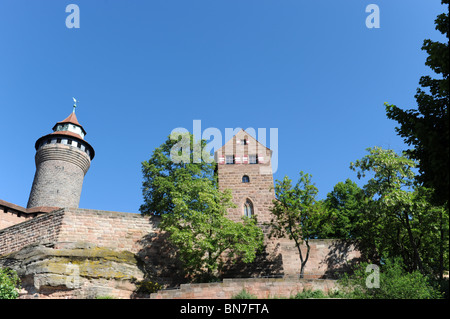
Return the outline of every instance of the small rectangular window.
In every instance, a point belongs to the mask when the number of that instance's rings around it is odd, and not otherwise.
[[[68,145],[71,145],[72,144],[72,140],[69,139],[67,142]]]
[[[247,145],[247,140],[245,139],[241,139],[240,141],[241,145]]]
[[[226,164],[234,164],[234,156],[232,155],[226,155]]]
[[[78,142],[77,145],[77,147],[81,149],[81,143]]]
[[[57,138],[56,143],[61,143],[61,138]]]
[[[249,163],[252,164],[257,164],[258,162],[258,160],[257,155],[249,155]]]

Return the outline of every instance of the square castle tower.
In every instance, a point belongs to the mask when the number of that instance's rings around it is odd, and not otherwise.
[[[217,169],[219,185],[220,190],[230,189],[232,192],[233,201],[237,208],[228,209],[229,218],[234,221],[240,221],[242,216],[256,217],[259,225],[270,221],[272,202],[275,198],[271,161],[272,151],[258,141],[244,130],[240,130],[237,134],[214,153],[217,165]]]

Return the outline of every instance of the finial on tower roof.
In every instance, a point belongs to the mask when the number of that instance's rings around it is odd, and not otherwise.
[[[75,113],[75,108],[77,107],[77,103],[78,101],[73,97],[74,104],[73,107],[73,113]]]

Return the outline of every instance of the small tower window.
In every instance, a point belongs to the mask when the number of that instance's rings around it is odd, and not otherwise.
[[[249,183],[250,181],[249,176],[245,175],[242,177],[242,183]]]
[[[241,139],[240,142],[241,145],[247,145],[248,143],[247,144],[247,139]]]
[[[247,199],[244,205],[244,216],[251,218],[252,217],[254,213],[253,210],[253,206],[250,200],[248,199]]]
[[[257,155],[249,155],[249,163],[252,164],[257,164],[258,162],[258,160]]]
[[[234,164],[234,155],[226,155],[226,164]]]
[[[68,145],[71,145],[72,144],[72,140],[69,139],[67,142]]]

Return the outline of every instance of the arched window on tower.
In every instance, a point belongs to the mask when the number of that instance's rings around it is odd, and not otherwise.
[[[242,183],[249,183],[250,181],[249,176],[245,175],[242,177]]]
[[[244,204],[244,216],[251,218],[252,217],[254,213],[253,209],[253,205],[249,199],[248,198]]]

